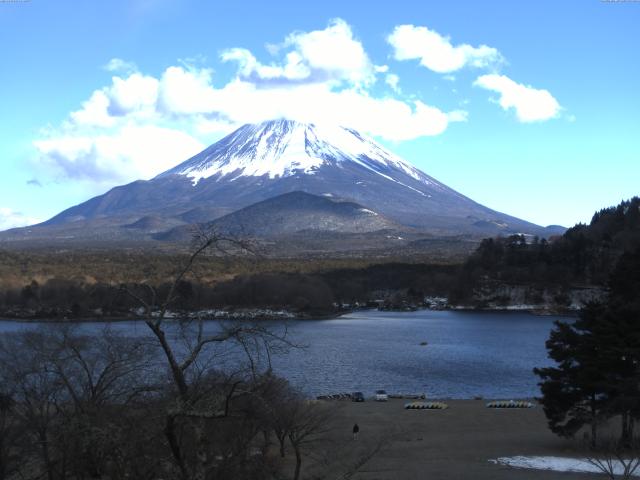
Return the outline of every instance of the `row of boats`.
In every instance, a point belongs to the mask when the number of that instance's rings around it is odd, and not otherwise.
[[[515,401],[511,400],[509,401],[495,401],[487,403],[486,407],[495,409],[504,408],[533,408],[534,406],[533,402],[523,401]],[[441,402],[412,402],[405,404],[404,409],[427,409],[431,410],[435,409],[439,410],[448,409],[448,404]]]
[[[486,408],[501,409],[524,408],[532,408],[536,405],[528,401],[500,400],[498,401],[492,401],[486,404]],[[434,402],[415,401],[404,404],[404,409],[417,409],[440,410],[447,409],[448,405],[444,402],[432,401]],[[351,393],[341,393],[329,395],[324,395],[316,396],[317,400],[339,400],[364,401],[364,395],[360,392],[355,392]],[[426,398],[425,394],[388,394],[380,389],[373,398],[379,401],[389,398],[396,399],[404,399],[423,400]],[[384,396],[383,399],[378,397]]]
[[[361,392],[355,392],[351,393],[341,393],[326,395],[321,395],[316,397],[317,400],[349,400],[360,401],[360,397],[364,402],[364,397]],[[387,398],[396,399],[414,399],[418,400],[427,398],[425,394],[389,394],[383,393]],[[384,392],[382,391],[376,391],[376,397],[383,395],[377,392]],[[373,397],[379,401],[381,399]]]

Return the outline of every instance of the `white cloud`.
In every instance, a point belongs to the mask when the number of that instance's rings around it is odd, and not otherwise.
[[[464,110],[454,110],[456,111],[449,112],[448,115],[448,121],[451,122],[464,122],[468,121],[468,112]]]
[[[354,83],[366,83],[372,80],[372,73],[373,67],[361,43],[354,38],[350,26],[341,19],[336,19],[324,30],[319,30],[306,33],[294,33],[288,37],[286,44],[295,46],[302,58],[308,63],[311,68],[331,72]]]
[[[82,104],[82,109],[70,113],[70,121],[77,126],[81,125],[91,127],[110,127],[114,125],[119,117],[129,116],[133,114],[140,116],[153,114],[157,100],[160,82],[153,77],[143,75],[139,73],[133,73],[125,77],[113,76],[111,86],[94,91],[90,98]]]
[[[453,45],[448,37],[443,36],[435,31],[423,26],[416,26],[408,24],[395,27],[393,33],[387,37],[387,41],[394,49],[394,58],[401,61],[418,59],[423,66],[437,73],[447,73],[459,70],[466,66],[481,67],[488,67],[497,65],[503,62],[503,58],[497,49],[484,45],[476,47],[467,44]]]
[[[542,89],[536,89],[531,86],[518,83],[504,75],[489,74],[478,77],[473,85],[499,93],[499,98],[496,102],[505,110],[514,109],[516,114],[517,119],[521,122],[532,122],[548,120],[559,116],[562,107],[549,91]]]
[[[233,124],[253,123],[275,118],[284,117],[305,122],[327,123],[345,125],[369,134],[392,140],[405,140],[423,136],[437,135],[443,132],[451,121],[459,121],[460,117],[456,115],[452,117],[437,108],[419,101],[410,103],[390,97],[379,98],[355,89],[333,90],[328,84],[309,84],[265,89],[237,78],[220,89],[210,87],[206,96],[210,116],[223,118]]]
[[[179,161],[184,160],[202,150],[204,146],[188,134],[172,129],[149,125],[144,126],[128,125],[113,132],[91,136],[78,134],[74,132],[36,141],[34,144],[40,155],[39,159],[41,166],[49,169],[55,175],[62,175],[68,178],[101,182],[120,181],[129,181],[137,179],[147,179],[173,166]]]
[[[103,66],[103,69],[112,72],[121,72],[127,74],[135,73],[138,69],[135,63],[126,61],[119,58],[112,58],[108,63]]]
[[[110,115],[108,110],[110,105],[110,97],[102,90],[98,90],[93,93],[89,99],[82,104],[82,109],[71,113],[70,118],[73,123],[98,127],[109,127],[114,124],[115,118]]]
[[[311,69],[304,63],[302,58],[298,52],[289,52],[286,56],[286,60],[284,66],[274,65],[265,65],[259,62],[255,56],[248,50],[243,48],[232,48],[223,52],[220,59],[225,62],[234,61],[238,62],[238,74],[242,77],[248,79],[252,77],[255,79],[264,80],[286,79],[287,80],[303,80],[307,78],[311,75]]]
[[[391,73],[390,73],[385,76],[385,83],[390,86],[393,91],[397,92],[401,91],[399,89],[399,76],[395,74]]]
[[[98,182],[118,182],[151,177],[196,153],[219,134],[245,123],[253,123],[282,117],[308,122],[338,124],[355,128],[367,134],[397,141],[442,134],[452,122],[466,121],[467,115],[464,111],[447,112],[419,100],[407,101],[400,97],[397,75],[390,73],[387,65],[375,66],[347,23],[339,19],[332,21],[325,30],[292,33],[282,44],[269,48],[279,59],[269,64],[260,61],[253,52],[238,47],[222,52],[221,60],[238,62],[236,76],[216,86],[213,69],[184,64],[171,66],[156,77],[136,71],[114,75],[108,85],[94,91],[78,110],[71,113],[61,126],[50,130],[34,143],[38,156],[36,163],[57,178],[63,177]],[[374,94],[372,86],[378,75],[393,89],[395,96]],[[114,59],[112,69],[120,68],[121,61]]]
[[[241,77],[256,82],[261,80],[273,82],[277,80],[314,83],[327,81],[344,82],[354,85],[367,85],[375,82],[375,74],[381,72],[380,68],[373,65],[360,41],[355,38],[350,26],[342,19],[333,19],[325,29],[308,32],[295,32],[289,35],[281,45],[268,45],[269,52],[273,55],[284,54],[281,62],[268,65],[259,62],[251,52],[245,49],[235,48],[224,51],[221,56],[223,61],[237,61],[239,66],[238,72]]]
[[[109,109],[110,114],[116,116],[126,115],[130,113],[155,106],[158,96],[159,82],[156,78],[149,76],[145,76],[139,73],[134,73],[123,79],[117,76],[112,78],[112,85],[107,91],[110,100]]]
[[[22,227],[42,222],[42,220],[37,218],[31,217],[13,209],[4,207],[0,207],[0,231],[2,231],[13,228]]]
[[[215,92],[212,86],[212,71],[208,69],[186,68],[179,66],[172,66],[165,70],[159,83],[159,101],[158,108],[161,113],[184,115],[200,114],[211,111],[215,102]]]

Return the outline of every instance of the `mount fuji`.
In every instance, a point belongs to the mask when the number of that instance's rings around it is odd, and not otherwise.
[[[434,236],[464,235],[477,238],[499,234],[524,233],[545,236],[556,232],[482,206],[419,170],[369,138],[350,128],[303,123],[281,119],[243,126],[193,157],[148,181],[138,181],[118,187],[62,212],[44,223],[3,233],[0,237],[4,241],[40,238],[75,239],[80,241],[151,240],[158,241],[174,238],[171,231],[183,229],[190,224],[215,222],[249,230],[256,236],[274,236],[273,222],[283,223],[283,212],[297,217],[297,221],[286,220],[287,229],[274,229],[282,235],[305,231],[325,231],[328,224],[334,234],[394,230]],[[289,194],[302,191],[306,196]],[[290,203],[298,204],[293,210]]]

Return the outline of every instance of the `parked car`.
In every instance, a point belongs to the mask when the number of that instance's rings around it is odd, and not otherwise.
[[[376,390],[375,395],[375,400],[378,401],[388,401],[388,397],[389,399],[387,392],[384,390]]]
[[[361,392],[353,392],[351,398],[353,402],[364,402],[365,400],[364,394]]]

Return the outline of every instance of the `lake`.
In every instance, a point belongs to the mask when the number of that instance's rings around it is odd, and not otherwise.
[[[393,393],[426,393],[429,398],[471,398],[475,397],[511,399],[537,396],[539,392],[533,367],[550,365],[544,345],[554,320],[563,317],[544,317],[518,312],[477,312],[420,310],[415,312],[394,312],[360,311],[336,319],[312,321],[291,321],[287,323],[290,340],[305,347],[292,349],[288,353],[276,354],[272,359],[274,371],[287,378],[309,395],[362,391],[367,395],[380,388]],[[145,336],[150,334],[142,322],[126,321],[111,324],[113,328],[131,336]],[[1,321],[0,333],[32,328],[38,324]],[[81,328],[88,332],[98,332],[105,323],[84,323]],[[268,322],[276,329],[281,327],[280,323]],[[212,323],[206,328],[215,329],[217,324]]]

